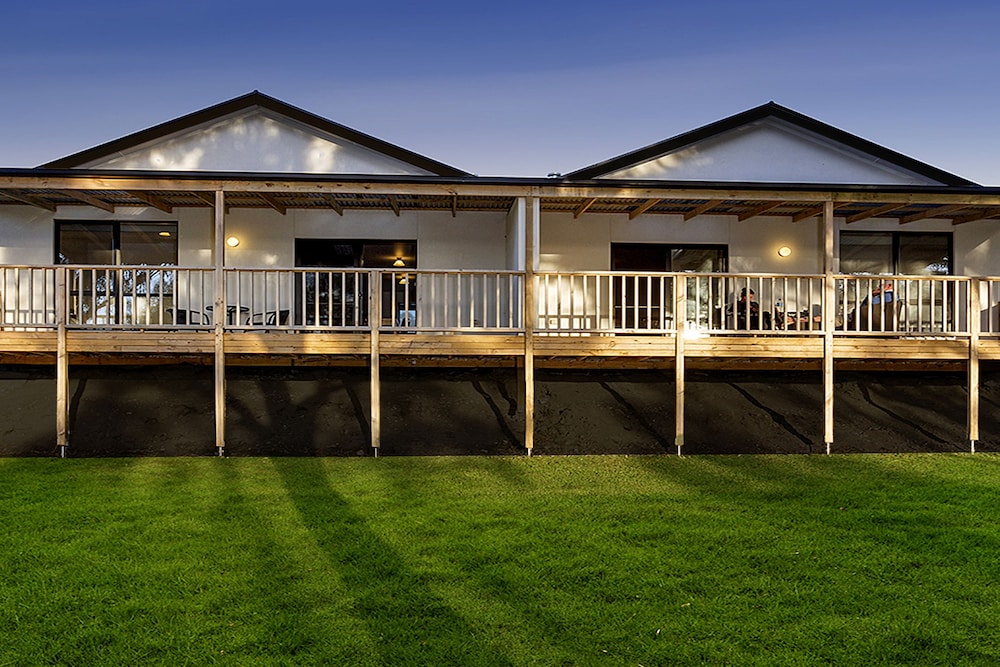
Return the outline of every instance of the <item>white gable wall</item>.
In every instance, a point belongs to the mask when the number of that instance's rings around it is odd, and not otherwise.
[[[642,179],[747,182],[854,184],[932,185],[940,183],[774,118],[768,118],[729,131],[644,163],[604,175],[601,179]]]
[[[110,157],[83,164],[81,168],[137,170],[224,171],[276,173],[311,173],[389,175],[431,175],[427,171],[338,137],[323,133],[268,110],[254,108],[179,133]]]

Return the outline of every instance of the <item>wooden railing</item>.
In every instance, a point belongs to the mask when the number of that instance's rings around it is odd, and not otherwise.
[[[28,328],[26,329],[51,328],[57,326],[56,303],[55,295],[56,287],[56,267],[2,266],[0,270],[0,325],[5,329]]]
[[[562,333],[663,333],[676,331],[678,315],[683,318],[688,329],[712,333],[762,331],[775,333],[798,332],[819,332],[822,328],[822,276],[806,276],[747,274],[730,274],[587,272],[563,273],[546,272],[537,274],[536,299],[538,306],[537,330]],[[682,313],[676,313],[677,281],[685,281],[686,297]]]
[[[523,272],[312,268],[225,268],[224,326],[227,330],[324,331],[368,331],[375,324],[384,332],[522,332],[525,279]],[[535,274],[536,331],[541,334],[674,334],[682,318],[686,331],[709,335],[822,335],[826,314],[823,275],[578,272],[542,272]],[[63,322],[70,329],[208,329],[215,324],[214,269],[148,266],[0,266],[0,326],[4,329],[53,329]],[[837,275],[835,279],[831,318],[835,335],[969,336],[975,323],[983,336],[1000,336],[1000,278]],[[376,324],[369,320],[375,298],[382,319]],[[682,280],[684,301],[676,302]],[[978,317],[972,313],[973,302],[979,307]]]
[[[435,270],[387,270],[381,272],[382,295],[383,303],[381,328],[388,331],[485,332],[514,332],[523,330],[522,306],[523,302],[524,273],[513,271],[465,270],[461,271]]]
[[[837,329],[853,334],[866,334],[892,332],[914,335],[968,335],[970,331],[970,293],[972,278],[945,276],[838,276],[836,286],[836,313]]]
[[[236,329],[295,330],[313,331],[318,330],[345,331],[368,329],[368,294],[372,271],[357,269],[318,268],[314,269],[241,269],[225,269],[227,318],[225,326]]]

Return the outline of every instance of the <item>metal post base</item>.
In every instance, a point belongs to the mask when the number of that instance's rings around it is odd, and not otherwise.
[[[59,457],[62,458],[66,458],[67,456],[67,450],[68,446],[66,445],[60,445],[58,446],[59,450]]]
[[[224,447],[220,446],[221,447],[217,447],[218,453],[217,452],[218,457],[224,457]]]
[[[832,444],[832,442],[829,442],[825,443],[826,450],[826,454],[829,455],[831,454]]]
[[[533,453],[533,449],[531,448],[527,448],[526,451],[526,455],[529,457],[531,457]]]
[[[379,452],[380,448],[378,447],[374,447],[373,450],[375,459],[379,457]]]
[[[976,440],[970,440],[970,452],[974,454],[976,453]]]

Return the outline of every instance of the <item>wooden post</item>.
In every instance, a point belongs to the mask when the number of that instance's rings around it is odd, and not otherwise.
[[[65,458],[67,452],[69,428],[69,395],[68,360],[66,334],[67,298],[66,288],[67,268],[58,266],[55,270],[55,300],[57,331],[56,398],[57,402],[56,423],[57,444],[59,451],[60,457]]]
[[[969,335],[968,386],[968,414],[967,425],[971,452],[975,454],[976,444],[979,438],[980,384],[979,361],[979,343],[981,324],[981,295],[980,288],[982,281],[978,278],[972,278],[969,282],[969,313],[968,317]]]
[[[835,313],[836,305],[834,272],[834,205],[832,201],[825,201],[823,218],[825,243],[824,268],[824,347],[823,370],[824,402],[824,441],[827,455],[831,453],[834,436],[834,375],[833,334],[835,326]]]
[[[675,300],[674,312],[675,332],[675,441],[678,456],[681,455],[684,442],[685,408],[685,350],[684,350],[686,330],[687,298],[687,277],[681,277],[673,276]]]
[[[535,298],[535,272],[538,267],[538,246],[540,226],[540,203],[537,197],[527,197],[525,234],[524,311],[523,317],[524,335],[524,363],[525,429],[524,442],[528,457],[533,454],[534,418],[534,377],[533,338],[537,313]]]
[[[224,328],[226,313],[225,283],[224,276],[225,234],[224,236],[225,211],[224,192],[218,189],[215,193],[215,208],[214,212],[215,228],[215,259],[213,316],[214,328],[214,373],[216,449],[220,457],[224,455],[225,439],[225,373]]]
[[[369,274],[369,314],[370,340],[370,438],[375,457],[379,456],[380,442],[380,342],[379,337],[382,317],[381,310],[382,301],[381,296],[381,274],[376,270],[371,270]]]

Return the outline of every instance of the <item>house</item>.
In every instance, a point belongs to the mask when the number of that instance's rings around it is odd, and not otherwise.
[[[255,92],[32,169],[0,169],[0,353],[5,363],[52,364],[56,371],[56,442],[64,454],[69,443],[69,365],[136,358],[168,363],[202,360],[215,368],[215,445],[224,452],[226,366],[302,360],[333,365],[365,362],[371,373],[371,448],[380,448],[380,366],[387,363],[516,364],[523,375],[526,449],[533,450],[534,367],[585,363],[608,368],[649,365],[675,370],[677,451],[684,443],[684,385],[686,368],[809,368],[824,378],[824,443],[833,446],[833,371],[853,365],[960,368],[968,373],[968,438],[972,448],[979,439],[979,362],[1000,359],[1000,262],[991,249],[1000,215],[1000,189],[983,187],[778,105],[766,104],[656,144],[553,178],[481,178]]]

